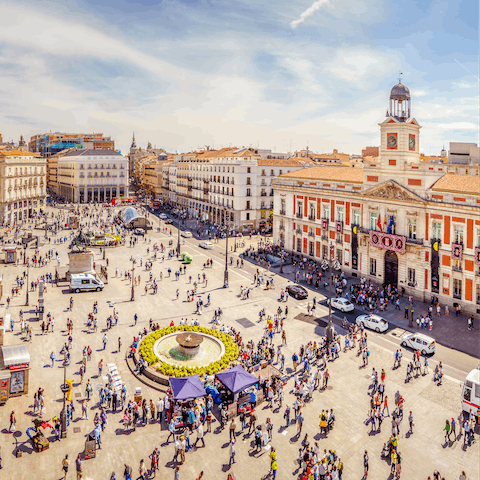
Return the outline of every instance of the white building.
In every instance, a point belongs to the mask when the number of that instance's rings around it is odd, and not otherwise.
[[[0,213],[3,224],[13,224],[17,221],[21,221],[31,217],[34,212],[45,205],[46,197],[46,160],[33,153],[22,151],[15,149],[2,149],[0,152]]]
[[[81,203],[100,202],[110,202],[113,197],[122,197],[128,195],[128,159],[117,152],[112,150],[75,150],[70,152],[58,159],[57,180],[57,194],[65,197],[68,201]]]

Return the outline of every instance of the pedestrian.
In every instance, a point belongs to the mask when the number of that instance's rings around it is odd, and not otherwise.
[[[410,426],[409,432],[412,433],[413,433],[413,428],[414,424],[413,415],[412,411],[410,411],[408,419],[409,421],[409,428]]]
[[[236,419],[232,418],[229,428],[230,436],[230,440],[235,440],[236,437],[235,436],[236,425],[235,420]]]
[[[10,415],[10,422],[9,433],[16,430],[16,418],[15,413],[12,409],[12,411]]]
[[[451,428],[451,432],[453,435],[453,441],[456,441],[456,423],[454,418],[452,417],[450,426]]]
[[[229,465],[233,464],[231,463],[236,463],[235,460],[235,441],[234,439],[230,439],[229,448],[230,457],[229,461]]]
[[[200,422],[197,428],[197,437],[194,445],[195,445],[196,448],[197,442],[201,440],[203,448],[204,446],[205,448],[204,435],[203,426]]]
[[[66,479],[69,467],[70,461],[69,463],[68,457],[68,453],[62,461],[62,468],[64,475],[64,477],[62,478]]]
[[[303,414],[299,413],[296,419],[297,423],[297,436],[300,436],[301,433],[304,420]]]
[[[446,423],[444,428],[445,434],[445,441],[450,441],[450,433],[451,435],[450,429],[451,429],[449,420],[447,418]]]
[[[369,459],[367,450],[365,450],[364,455],[364,460],[363,458],[364,466],[364,477],[366,477],[368,476],[369,464]]]
[[[76,466],[77,480],[81,480],[83,476],[83,469],[81,461],[81,457],[80,452],[77,456],[76,461]]]
[[[270,469],[272,473],[272,478],[274,479],[276,478],[277,468],[278,468],[277,463],[277,453],[275,448],[273,447],[271,447],[270,457],[271,459],[271,464]]]

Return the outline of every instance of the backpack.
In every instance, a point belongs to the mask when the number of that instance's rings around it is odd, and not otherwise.
[[[367,352],[367,358],[370,354],[369,350],[368,349]]]

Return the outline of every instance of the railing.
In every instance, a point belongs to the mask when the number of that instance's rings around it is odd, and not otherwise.
[[[424,241],[423,239],[411,238],[406,238],[406,242],[409,243],[419,245],[423,245]]]
[[[322,240],[328,240],[328,238],[329,238],[327,234],[322,234],[321,236]]]
[[[313,232],[308,232],[308,236],[313,237],[315,237],[315,233]]]
[[[343,240],[341,240],[337,238],[336,241],[337,244],[343,244]]]
[[[296,215],[297,218],[303,218],[303,214],[299,212],[297,212]]]
[[[302,229],[300,228],[296,228],[296,232],[297,234],[301,234],[302,233]]]
[[[285,226],[284,225],[280,225],[279,228],[281,231],[285,231]],[[480,276],[480,271],[479,274]]]
[[[370,229],[363,227],[359,226],[358,229],[359,232],[365,234],[369,234],[370,230]]]
[[[279,213],[281,215],[286,215],[286,211],[283,209],[281,209]]]
[[[261,193],[260,196],[265,197],[268,195],[265,193]]]
[[[452,271],[458,272],[462,272],[462,268],[461,266],[457,266],[453,265],[452,267]]]
[[[476,276],[480,277],[480,271],[476,271],[475,274]]]
[[[461,300],[462,298],[462,294],[460,293],[455,293],[454,291],[453,296],[453,298]]]
[[[274,192],[272,190],[269,195],[270,196],[274,196]]]
[[[313,221],[317,220],[316,219],[315,215],[309,215],[308,218],[309,220]]]

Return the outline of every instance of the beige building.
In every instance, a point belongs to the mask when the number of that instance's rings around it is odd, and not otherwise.
[[[73,149],[58,159],[57,176],[57,194],[72,202],[80,203],[103,202],[109,203],[113,197],[123,197],[128,195],[128,159],[117,152],[112,150],[79,150]]]
[[[319,261],[333,254],[348,275],[370,278],[381,284],[389,284],[428,301],[434,295],[438,297],[441,304],[461,304],[464,311],[475,312],[480,308],[480,178],[479,165],[450,165],[422,162],[419,154],[420,126],[410,112],[410,93],[404,85],[398,84],[392,89],[387,117],[380,125],[381,141],[379,161],[364,162],[363,168],[343,166],[311,167],[284,175],[274,180],[274,241],[290,251]]]
[[[3,224],[10,224],[30,218],[36,211],[45,206],[46,198],[46,161],[36,154],[16,149],[7,148],[0,150],[0,195],[1,199],[0,212]]]

